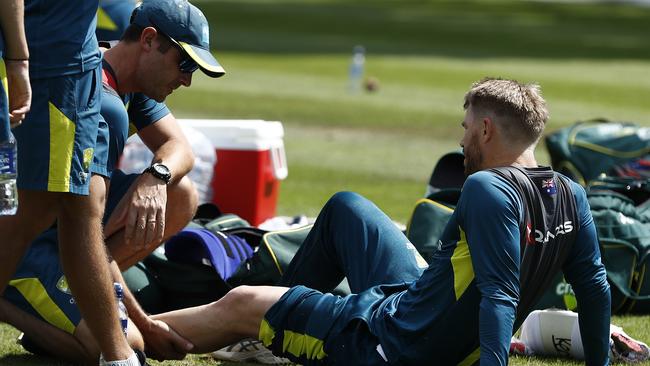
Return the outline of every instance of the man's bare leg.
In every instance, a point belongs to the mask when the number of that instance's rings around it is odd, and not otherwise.
[[[69,285],[74,295],[83,317],[87,323],[99,345],[106,360],[125,360],[133,353],[122,332],[119,321],[116,298],[104,243],[101,223],[104,209],[105,195],[105,180],[100,176],[92,175],[89,196],[65,195],[62,199],[62,207],[58,223],[60,258]]]
[[[91,332],[86,322],[82,319],[75,330],[73,336],[82,346],[84,350],[84,357],[91,363],[96,364],[100,354],[100,349]],[[129,320],[127,328],[127,342],[131,348],[144,351],[144,341],[142,335],[137,327]]]
[[[154,319],[162,320],[184,337],[194,344],[193,353],[204,353],[216,350],[248,337],[257,338],[259,333],[260,326],[265,314],[280,298],[289,289],[284,287],[264,286],[239,286],[229,292],[221,299],[210,304],[154,315]]]

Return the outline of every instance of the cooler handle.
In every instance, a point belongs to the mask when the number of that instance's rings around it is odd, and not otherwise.
[[[287,167],[285,150],[283,145],[279,146],[270,148],[271,159],[273,170],[274,177],[278,180],[284,180],[288,175],[288,167]]]

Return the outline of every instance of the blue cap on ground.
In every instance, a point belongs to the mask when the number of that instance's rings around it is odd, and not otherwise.
[[[253,253],[253,249],[247,244],[245,240],[234,235],[225,234],[221,232],[214,233],[206,229],[200,228],[190,228],[181,231],[169,239],[165,244],[165,254],[169,260],[188,263],[201,263],[211,265],[221,276],[225,281],[234,274],[241,263],[252,257]]]
[[[167,36],[183,48],[187,55],[198,64],[200,69],[207,75],[213,77],[219,77],[225,74],[225,71],[212,54],[209,45],[209,28],[207,20],[201,11],[186,0],[145,0],[132,12],[131,23],[144,27],[153,27]]]

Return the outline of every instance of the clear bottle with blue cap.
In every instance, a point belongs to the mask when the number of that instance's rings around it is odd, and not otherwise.
[[[358,45],[353,48],[353,54],[350,65],[349,72],[349,89],[350,93],[354,94],[358,94],[361,90],[364,73],[365,63],[365,49],[362,45]]]
[[[0,142],[0,216],[15,215],[18,207],[18,196],[16,183],[17,175],[17,144],[13,135],[10,131],[6,140]]]
[[[128,312],[124,303],[124,290],[120,282],[115,282],[114,287],[116,294],[118,306],[118,312],[121,326],[124,334],[127,335],[128,319]]]

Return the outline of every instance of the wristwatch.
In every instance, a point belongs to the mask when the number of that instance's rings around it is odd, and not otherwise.
[[[143,173],[149,173],[155,177],[165,182],[165,184],[169,184],[171,180],[172,176],[170,171],[168,167],[161,163],[155,163],[143,171]]]

